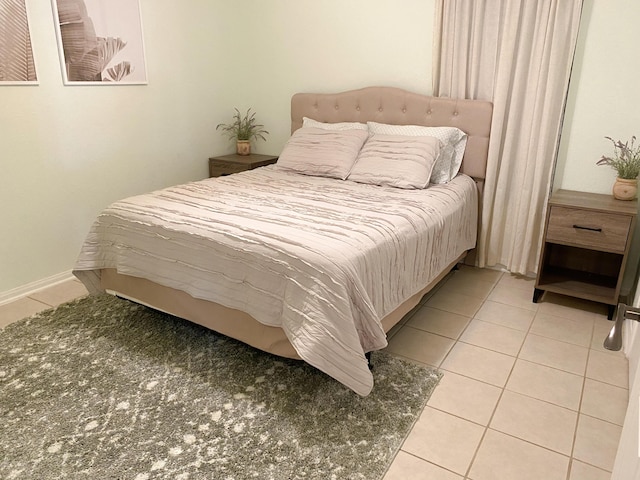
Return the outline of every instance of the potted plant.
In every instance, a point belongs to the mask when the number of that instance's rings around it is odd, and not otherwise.
[[[623,143],[621,140],[616,141],[609,137],[604,137],[613,143],[614,147],[614,155],[610,157],[604,155],[597,163],[597,165],[607,165],[612,167],[617,173],[617,177],[613,187],[613,197],[620,200],[633,200],[637,194],[637,180],[640,173],[640,146],[635,146],[636,137],[632,136],[631,140]]]
[[[269,132],[264,129],[264,125],[256,123],[255,112],[252,112],[250,107],[243,116],[236,107],[232,123],[226,124],[221,123],[217,125],[216,130],[220,130],[232,139],[236,138],[237,154],[242,155],[249,155],[251,152],[250,140],[254,139],[261,139],[266,141],[265,137]]]

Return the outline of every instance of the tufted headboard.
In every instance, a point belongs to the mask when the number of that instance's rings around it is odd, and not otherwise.
[[[480,180],[485,178],[489,139],[491,126],[492,106],[491,102],[476,100],[459,100],[427,96],[392,87],[368,87],[335,94],[300,93],[293,95],[291,103],[292,132],[301,127],[304,116],[323,122],[373,122],[403,125],[440,126],[453,126],[459,128],[469,135],[461,170],[465,174]]]

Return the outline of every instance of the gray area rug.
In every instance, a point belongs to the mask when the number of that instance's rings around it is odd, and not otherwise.
[[[363,399],[334,380],[302,362],[272,356],[188,322],[106,295],[83,298],[0,329],[0,478],[5,479],[219,479],[230,480],[253,479],[381,479],[440,378],[440,374],[381,353],[373,353],[375,384],[373,392]]]

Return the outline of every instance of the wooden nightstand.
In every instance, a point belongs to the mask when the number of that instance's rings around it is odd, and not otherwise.
[[[619,300],[620,290],[637,214],[637,201],[619,201],[608,195],[563,190],[559,190],[551,196],[547,210],[545,228],[533,300],[536,304],[543,293],[548,291],[608,304],[609,319],[612,319],[615,308]]]
[[[252,154],[245,156],[234,154],[220,156],[209,158],[209,173],[210,177],[217,177],[245,171],[275,163],[279,156],[268,155]]]

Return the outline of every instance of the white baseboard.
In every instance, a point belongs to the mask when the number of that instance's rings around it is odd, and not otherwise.
[[[0,306],[30,295],[36,292],[66,281],[75,278],[70,270],[64,272],[42,279],[30,283],[4,292],[0,292]]]

